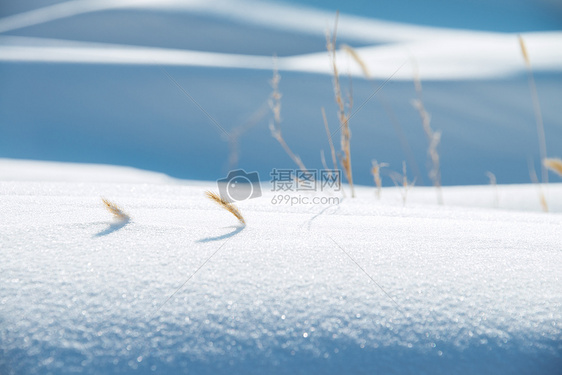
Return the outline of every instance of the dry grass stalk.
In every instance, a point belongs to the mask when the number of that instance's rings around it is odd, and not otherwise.
[[[321,110],[324,123],[325,129],[329,143],[334,169],[335,170],[337,170],[337,162],[335,149],[333,144],[331,132],[330,132],[326,115],[324,107],[322,107]]]
[[[228,166],[228,170],[236,169],[240,156],[239,139],[247,132],[260,123],[261,120],[266,116],[269,111],[268,102],[264,102],[261,107],[256,110],[248,119],[246,122],[232,129],[228,134],[223,137],[228,143],[229,147]]]
[[[538,187],[539,200],[543,211],[548,212],[549,210],[546,198],[543,191],[542,186],[539,181],[532,161],[530,158],[528,161],[528,165],[530,176],[531,181]]]
[[[496,176],[491,172],[490,171],[486,172],[486,174],[489,179],[490,186],[491,185],[492,185],[494,189],[494,206],[496,209],[499,205],[499,196],[497,187],[497,183]]]
[[[269,99],[269,106],[273,113],[274,117],[273,121],[270,123],[269,127],[272,135],[281,145],[285,151],[301,170],[306,171],[308,170],[298,155],[294,154],[282,136],[280,127],[281,119],[281,100],[282,94],[280,93],[278,88],[281,77],[278,72],[276,61],[274,57],[273,77],[270,83],[273,90]]]
[[[486,171],[486,175],[489,179],[490,185],[495,186],[497,185],[497,181],[496,177],[493,173],[488,171],[487,173]]]
[[[539,185],[539,197],[541,205],[542,208],[544,212],[548,212],[549,210],[547,202],[541,185]]]
[[[349,127],[349,122],[352,105],[351,100],[348,104],[348,111],[346,111],[346,106],[342,97],[338,68],[336,62],[336,52],[337,24],[339,15],[339,11],[336,15],[336,19],[333,33],[331,36],[328,30],[326,33],[326,45],[333,71],[333,84],[335,100],[338,107],[338,115],[341,131],[341,145],[342,155],[340,159],[344,173],[351,189],[352,197],[355,197],[352,173],[350,150],[350,143],[351,133]]]
[[[124,212],[121,208],[114,203],[102,197],[102,202],[103,202],[106,209],[113,215],[114,219],[118,220],[119,221],[127,221],[130,219],[129,215]]]
[[[422,98],[422,86],[417,65],[414,61],[414,83],[418,98],[412,101],[413,106],[418,110],[426,137],[428,141],[428,153],[431,163],[431,169],[429,172],[429,176],[437,190],[437,199],[439,204],[443,205],[443,199],[441,185],[440,158],[437,149],[441,139],[441,131],[434,131],[431,127],[431,118],[424,106]]]
[[[361,69],[364,75],[367,79],[370,79],[371,77],[369,70],[366,63],[364,61],[355,50],[350,46],[344,43],[341,47],[342,50],[346,51],[359,66]]]
[[[407,195],[408,191],[415,185],[415,180],[411,182],[408,181],[406,163],[407,162],[403,161],[403,169],[402,167],[403,172],[402,174],[395,172],[390,175],[394,183],[398,187],[403,187],[400,191],[402,197],[403,205],[404,206],[406,205]]]
[[[523,58],[527,67],[530,68],[531,66],[529,56],[526,47],[525,43],[521,35],[519,35],[518,38]]]
[[[212,200],[219,205],[232,214],[244,225],[246,224],[244,219],[238,208],[232,203],[227,201],[224,199],[219,195],[211,191],[206,191],[205,194],[208,198]]]
[[[381,200],[380,199],[381,197],[382,185],[382,180],[380,176],[380,169],[384,167],[387,167],[389,165],[386,163],[381,163],[379,164],[376,160],[372,160],[372,167],[371,172],[373,175],[375,184],[377,188],[376,193],[377,199]]]
[[[387,114],[390,119],[404,151],[408,156],[410,164],[414,166],[415,174],[421,178],[421,175],[418,168],[410,146],[402,130],[402,128],[392,109],[385,101],[383,96],[379,95],[377,98],[384,108]],[[366,63],[360,56],[358,52],[348,45],[342,45],[341,49],[345,50],[360,67],[366,79],[372,79]],[[421,83],[416,83],[416,89],[419,85],[421,91]]]
[[[521,50],[528,74],[528,80],[532,98],[534,112],[536,121],[539,144],[540,159],[544,161],[547,157],[546,139],[539,99],[535,81],[529,57],[525,43],[521,35],[518,36],[518,37]],[[544,183],[548,183],[548,174],[547,167],[543,164],[541,165],[542,181]]]
[[[562,176],[562,159],[556,158],[545,158],[547,159],[543,159],[543,163],[546,168],[549,169],[554,172],[561,176]]]

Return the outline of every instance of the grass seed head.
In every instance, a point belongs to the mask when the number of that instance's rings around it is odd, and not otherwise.
[[[562,159],[556,158],[547,158],[543,160],[543,162],[544,166],[554,172],[561,176],[562,176]]]
[[[244,219],[238,208],[232,203],[227,201],[221,197],[221,196],[214,192],[210,191],[206,191],[205,194],[207,197],[232,214],[244,225],[246,224]]]
[[[527,66],[528,67],[530,67],[530,61],[528,53],[526,47],[525,43],[521,35],[519,35],[518,38],[522,55]]]
[[[350,46],[346,44],[342,44],[340,48],[348,53],[352,58],[359,66],[364,74],[365,78],[370,79],[371,77],[369,70],[366,63],[365,62],[359,55],[355,49],[354,49]]]
[[[130,219],[129,215],[124,212],[121,208],[114,203],[102,197],[102,202],[103,202],[106,209],[112,214],[114,218],[120,221],[126,221]]]

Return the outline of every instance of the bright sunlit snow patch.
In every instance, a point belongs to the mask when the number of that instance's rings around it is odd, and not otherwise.
[[[173,181],[155,184],[151,173],[142,183],[142,172],[100,166],[89,170],[93,181],[116,179],[120,183],[74,182],[66,175],[59,181],[27,181],[26,173],[41,168],[52,175],[80,166],[50,164],[14,163],[4,159],[0,171],[19,169],[24,178],[0,182],[0,257],[0,338],[0,372],[8,374],[63,373],[203,373],[292,374],[317,372],[327,374],[370,372],[393,373],[555,373],[561,364],[562,287],[560,281],[560,215],[414,204],[403,207],[383,197],[397,192],[384,189],[382,202],[375,201],[373,189],[359,188],[359,199],[346,199],[337,206],[272,205],[270,191],[262,197],[239,203],[249,225],[240,231],[233,217],[203,197],[203,192],[214,184]],[[130,213],[132,220],[108,231],[113,222],[98,198],[102,193]],[[463,195],[482,194],[467,187]]]
[[[166,65],[256,69],[270,69],[272,64],[272,57],[253,56],[170,49],[159,48],[110,45],[99,43],[77,42],[68,42],[53,40],[43,40],[36,38],[5,37],[0,39],[0,44],[5,43],[0,56],[0,60],[9,61],[56,63],[120,64],[135,65]],[[20,40],[23,44],[17,44]]]
[[[106,165],[84,164],[62,163],[39,161],[0,159],[0,181],[33,181],[37,182],[58,181],[87,182],[110,183],[169,183],[175,180],[163,174],[138,170],[133,168],[113,166],[108,168]]]
[[[449,36],[444,32],[440,38],[425,41],[357,48],[356,52],[367,67],[371,76],[378,79],[384,79],[392,76],[395,79],[411,80],[413,76],[411,66],[397,71],[401,64],[414,62],[418,65],[420,76],[424,79],[459,79],[482,78],[497,78],[523,71],[524,66],[518,40],[514,35],[502,34],[481,35],[477,33],[463,37]],[[524,35],[525,42],[529,47],[529,53],[533,58],[533,68],[538,71],[543,70],[557,71],[562,69],[562,32],[551,33],[530,33]],[[281,59],[280,66],[286,69],[330,74],[330,66],[326,62],[326,53],[319,53],[306,56],[300,56]],[[343,70],[357,76],[365,76],[360,67],[345,50],[338,53],[338,62]]]
[[[538,185],[459,186],[443,188],[444,206],[436,205],[436,191],[430,187],[412,187],[404,201],[399,188],[383,188],[380,202],[371,187],[356,186],[357,199],[326,193],[329,204],[309,204],[312,193],[272,192],[264,183],[261,197],[236,203],[248,225],[242,227],[234,216],[204,197],[204,191],[218,189],[214,182],[179,180],[134,168],[0,159],[0,374],[161,374],[347,374],[364,373],[437,374],[558,373],[562,367],[562,262],[561,241],[562,184],[542,185],[550,213],[541,212]],[[334,29],[335,12],[258,0],[75,0],[0,18],[0,61],[2,68],[0,153],[9,157],[106,162],[150,168],[179,176],[215,179],[236,148],[236,160],[267,176],[273,167],[289,162],[268,132],[267,102],[272,65],[271,52],[285,48],[276,61],[282,75],[284,135],[304,161],[317,160],[320,149],[327,147],[319,108],[326,107],[332,131],[336,125],[328,54],[324,50],[324,31]],[[414,60],[424,84],[424,99],[436,130],[442,131],[443,183],[483,183],[487,169],[498,174],[498,181],[528,181],[526,159],[537,159],[534,116],[517,34],[417,26],[340,14],[337,39],[354,47],[374,79],[398,79],[376,98],[373,83],[354,79],[353,150],[356,182],[372,181],[368,171],[372,157],[389,163],[394,170],[406,158],[412,173],[426,160],[426,144],[419,119],[410,102],[416,94],[412,83]],[[540,94],[550,157],[561,137],[557,82],[562,70],[562,32],[523,33]],[[341,75],[364,76],[359,66],[342,50],[337,55]],[[131,25],[148,28],[139,36]]]
[[[444,37],[438,40],[392,45],[358,48],[357,52],[368,68],[371,78],[383,79],[391,77],[400,80],[411,80],[413,76],[411,68],[401,68],[406,62],[408,66],[413,60],[417,64],[422,78],[435,80],[448,79],[497,78],[520,72],[524,69],[518,39],[512,35],[495,35],[497,36],[470,37],[463,39]],[[107,64],[198,66],[207,67],[235,68],[271,70],[273,65],[271,57],[229,54],[148,47],[123,46],[84,42],[69,42],[36,38],[2,37],[0,41],[1,54],[0,60],[7,61]],[[539,33],[525,35],[526,43],[533,58],[533,68],[537,71],[559,71],[562,67],[562,33]],[[318,53],[310,55],[277,58],[278,69],[302,72],[332,74],[326,53]],[[363,77],[364,73],[356,62],[344,51],[339,51],[338,60],[345,71],[353,75]]]

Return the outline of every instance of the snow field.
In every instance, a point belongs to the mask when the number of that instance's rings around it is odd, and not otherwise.
[[[0,187],[3,205],[0,231],[2,331],[2,373],[129,373],[184,373],[357,373],[379,371],[386,373],[556,373],[561,361],[561,346],[560,215],[418,204],[404,207],[391,201],[375,202],[373,189],[359,187],[359,197],[332,207],[272,206],[269,199],[273,193],[238,204],[249,225],[239,228],[235,218],[203,197],[203,192],[214,184],[164,181],[152,174],[121,170],[115,182],[58,182],[2,181]],[[119,205],[133,217],[125,226],[115,225],[100,203],[101,194]],[[108,173],[112,168],[98,167],[98,176]],[[144,173],[147,183],[138,182]]]

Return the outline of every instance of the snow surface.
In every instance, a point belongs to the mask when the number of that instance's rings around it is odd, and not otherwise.
[[[264,196],[239,203],[248,227],[237,226],[235,218],[203,197],[204,190],[217,188],[211,184],[170,179],[157,174],[122,168],[1,160],[0,165],[0,259],[0,374],[130,373],[287,374],[301,373],[532,374],[557,374],[562,366],[561,214],[436,205],[414,200],[417,187],[410,191],[412,200],[402,207],[397,189],[383,189],[381,202],[374,199],[374,188],[359,187],[357,199],[346,198],[338,205],[271,205],[272,192],[264,186]],[[464,196],[467,201],[493,196],[493,187],[445,188],[445,196]],[[114,223],[101,204],[100,195],[117,203],[133,217],[128,223]],[[535,190],[534,186],[498,187],[501,192]],[[552,185],[553,200],[560,206],[562,186]],[[83,172],[72,180],[78,168]]]
[[[517,33],[524,37],[533,68],[545,128],[548,156],[557,157],[562,141],[560,6],[546,1],[450,2],[338,2],[327,0],[313,8],[298,3],[245,0],[20,0],[2,3],[0,11],[0,374],[177,374],[311,374],[560,374],[562,363],[562,245],[561,238],[562,183],[542,185],[551,213],[541,212],[537,185],[529,185],[529,163],[540,170],[536,124]],[[325,107],[331,132],[337,131],[336,114],[324,34],[334,23],[335,5],[341,6],[337,41],[353,46],[368,66],[370,81],[344,51],[337,55],[341,74],[353,76],[353,85],[343,78],[344,91],[352,90],[355,104],[351,144],[355,184],[372,185],[371,159],[391,164],[381,172],[384,185],[392,185],[389,175],[407,161],[410,178],[417,181],[403,206],[399,187],[385,187],[379,202],[372,187],[357,187],[358,199],[325,192],[324,198],[341,199],[339,204],[290,204],[314,197],[309,193],[290,193],[285,204],[267,183],[272,168],[295,168],[291,160],[270,134],[268,102],[274,53],[281,73],[283,137],[309,168],[321,168],[320,151],[330,153],[319,108]],[[217,190],[214,181],[238,167],[261,174],[263,197],[238,203],[248,225],[241,228],[234,217],[204,197],[204,190]],[[412,106],[414,60],[423,81],[423,99],[435,130],[441,131],[441,171],[443,185],[484,185],[491,170],[500,185],[444,187],[444,206],[436,206],[436,191],[428,185],[427,144],[418,114]],[[115,223],[99,197],[117,203],[132,219]],[[381,91],[381,81],[393,77]]]

